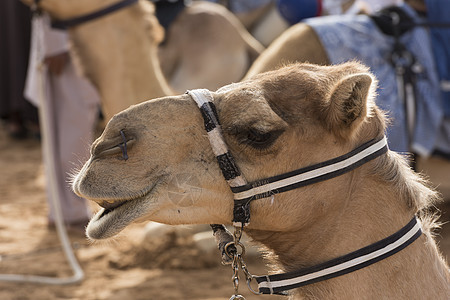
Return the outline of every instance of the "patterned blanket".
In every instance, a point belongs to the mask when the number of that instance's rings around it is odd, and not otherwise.
[[[440,82],[433,54],[429,31],[423,27],[418,26],[400,36],[400,42],[412,53],[420,67],[421,71],[416,75],[417,79],[415,86],[416,100],[416,121],[412,139],[409,141],[406,121],[405,108],[399,93],[395,68],[390,62],[395,40],[393,36],[383,34],[370,17],[365,15],[339,15],[307,19],[304,21],[315,30],[325,48],[331,63],[336,64],[351,60],[358,60],[367,65],[379,80],[377,103],[390,117],[392,121],[387,133],[390,148],[395,151],[402,152],[413,152],[426,157],[436,150],[437,144],[444,152],[448,149],[450,154],[450,135],[441,132],[445,121],[444,114],[443,101],[440,89]],[[401,6],[410,17],[416,22],[426,21],[407,5],[405,4]]]

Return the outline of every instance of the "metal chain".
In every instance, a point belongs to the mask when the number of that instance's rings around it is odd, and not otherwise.
[[[256,295],[260,295],[263,294],[259,292],[254,290],[251,286],[252,280],[256,277],[250,273],[247,266],[242,257],[240,257],[240,267],[242,270],[246,278],[247,286],[250,291],[254,294]]]
[[[240,299],[245,300],[245,299],[241,294],[240,296],[238,292],[239,286],[239,266],[240,254],[236,254],[234,257],[232,264],[232,268],[233,272],[232,280],[234,288],[235,293],[234,294],[230,299],[230,300],[235,299]]]
[[[228,243],[225,247],[225,252],[232,260],[231,264],[233,272],[232,281],[235,292],[233,296],[231,296],[230,300],[245,300],[245,297],[238,293],[239,285],[239,268],[242,269],[245,276],[248,288],[253,294],[260,295],[261,293],[254,290],[251,286],[252,281],[255,276],[250,273],[246,264],[243,258],[245,254],[245,249],[244,245],[240,241],[242,234],[242,227],[235,227],[234,235],[234,241]],[[235,250],[231,251],[232,248]],[[232,245],[235,247],[230,247]]]

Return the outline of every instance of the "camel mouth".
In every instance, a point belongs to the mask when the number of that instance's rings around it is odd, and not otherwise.
[[[145,209],[150,201],[145,197],[126,201],[112,208],[103,208],[96,213],[90,221],[86,229],[86,234],[89,239],[94,240],[107,239],[116,235],[130,224],[147,213],[149,209]]]
[[[104,201],[98,205],[102,206],[101,207],[105,209],[104,212],[106,214],[123,205],[127,200],[118,200],[120,201],[115,201],[112,203],[105,201]]]
[[[107,239],[116,235],[131,223],[148,214],[152,209],[154,202],[152,200],[151,193],[155,186],[154,186],[144,195],[137,198],[126,200],[117,200],[113,203],[105,202],[101,204],[102,208],[92,217],[86,229],[86,234],[89,239],[94,240]]]

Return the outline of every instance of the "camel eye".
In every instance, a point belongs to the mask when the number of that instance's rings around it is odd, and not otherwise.
[[[267,148],[273,144],[278,137],[284,131],[280,130],[279,130],[264,132],[251,128],[247,131],[247,134],[244,142],[255,148],[259,149],[263,149]]]

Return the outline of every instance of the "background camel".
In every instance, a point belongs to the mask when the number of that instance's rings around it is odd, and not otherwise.
[[[432,220],[424,211],[433,202],[435,195],[409,167],[403,157],[390,151],[349,172],[335,178],[251,202],[250,208],[252,219],[246,230],[252,238],[266,246],[273,254],[273,260],[282,269],[288,271],[310,266],[345,254],[387,237],[406,224],[415,215],[420,215],[424,234],[402,251],[369,267],[329,280],[299,288],[295,292],[296,299],[349,299],[371,297],[379,299],[444,298],[450,293],[450,274],[438,251],[431,234]],[[102,135],[92,146],[92,156],[73,180],[73,188],[76,193],[94,201],[104,207],[90,222],[86,232],[93,240],[112,237],[133,221],[151,220],[171,224],[187,224],[230,223],[233,209],[233,196],[222,175],[205,133],[204,120],[191,97],[187,94],[151,100],[130,108],[115,116],[107,125]],[[373,101],[374,82],[366,68],[356,63],[349,63],[341,65],[324,67],[307,64],[297,64],[259,75],[249,80],[228,86],[212,94],[212,99],[221,123],[226,142],[238,165],[247,179],[253,181],[325,161],[341,155],[372,139],[382,137],[385,129],[384,117]],[[184,202],[174,201],[170,194],[173,178],[190,174],[191,181],[184,193]],[[126,143],[128,158],[123,157]]]
[[[173,94],[172,89],[162,73],[158,57],[158,47],[165,33],[155,18],[153,4],[148,1],[140,0],[138,3],[97,19],[69,28],[69,32],[73,43],[73,53],[83,71],[99,90],[101,96],[103,112],[107,121],[116,113],[132,105],[148,99]],[[183,11],[175,23],[169,39],[164,47],[165,59],[173,78],[168,81],[174,84],[173,90],[184,89],[187,81],[190,87],[205,87],[216,88],[225,83],[240,80],[245,73],[250,62],[263,48],[256,40],[252,38],[232,15],[219,5],[211,3],[195,3]],[[65,20],[91,13],[118,2],[117,0],[41,0],[39,6],[57,20]],[[218,67],[222,66],[226,61],[227,72],[216,72]],[[197,21],[203,22],[199,28],[192,28],[198,25]],[[32,0],[23,0],[31,5]]]
[[[72,50],[73,57],[84,73],[98,89],[101,98],[102,110],[106,120],[110,119],[113,115],[130,106],[150,98],[168,95],[172,93],[162,73],[158,63],[157,45],[163,38],[163,31],[153,14],[153,6],[147,1],[139,1],[139,3],[127,7],[113,13],[68,29],[72,44]],[[53,17],[59,20],[64,20],[84,15],[103,8],[118,1],[103,0],[99,1],[79,0],[45,0],[39,2],[39,6]],[[141,47],[132,47],[138,43]]]
[[[214,90],[226,84],[241,80],[252,63],[265,48],[249,33],[235,16],[223,6],[214,3],[202,1],[194,1],[181,12],[170,26],[167,35],[167,39],[164,44],[160,46],[160,52],[161,66],[172,89],[179,93],[184,92],[188,89],[197,88],[206,88]],[[216,70],[228,70],[220,73]]]

